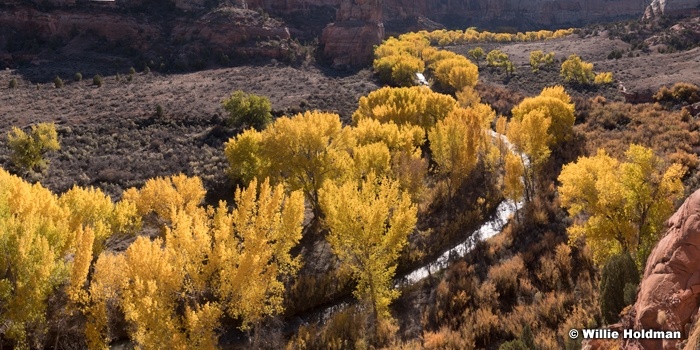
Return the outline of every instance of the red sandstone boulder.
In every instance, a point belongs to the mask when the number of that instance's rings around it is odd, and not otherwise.
[[[698,312],[700,293],[700,191],[695,191],[668,221],[669,229],[649,256],[637,298],[629,317],[623,320],[623,328],[648,329],[671,331],[681,331],[682,337],[687,339],[692,317]],[[625,345],[625,349],[669,350],[677,348],[678,340],[646,340],[628,341]]]

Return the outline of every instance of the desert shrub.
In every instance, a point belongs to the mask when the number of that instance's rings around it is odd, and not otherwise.
[[[498,67],[505,67],[510,60],[508,55],[499,50],[492,50],[487,54],[486,59],[487,63],[489,66]]]
[[[525,346],[529,349],[533,350],[536,348],[535,343],[534,336],[531,329],[530,325],[526,324],[524,326],[519,340],[521,340]]]
[[[239,90],[232,93],[230,97],[222,102],[223,109],[229,114],[228,121],[229,125],[236,127],[246,126],[250,126],[260,130],[264,128],[272,119],[270,98],[253,94],[249,94]]]
[[[596,75],[594,79],[594,84],[598,85],[609,84],[613,83],[613,77],[612,72],[601,72]]]
[[[13,89],[17,87],[18,85],[18,81],[14,78],[13,78],[9,81],[8,86],[8,88]]]
[[[503,297],[515,297],[518,289],[518,281],[519,277],[523,276],[526,271],[522,258],[518,255],[506,261],[505,261],[499,265],[493,266],[488,270],[488,280],[493,281]]]
[[[593,70],[593,64],[583,61],[577,54],[571,54],[567,60],[562,63],[561,70],[561,77],[567,82],[573,82],[586,85],[594,81],[595,77]]]
[[[516,339],[518,340],[513,340],[502,343],[500,347],[499,346],[499,350],[531,350],[522,340]]]
[[[132,66],[129,70],[129,74],[134,75],[136,72],[135,68],[133,67]]]
[[[613,156],[618,158],[624,155],[629,143],[639,144],[652,148],[662,156],[667,157],[669,162],[679,162],[689,169],[694,169],[697,164],[698,159],[693,149],[700,145],[700,138],[695,121],[682,111],[668,111],[658,104],[639,104],[635,105],[615,102],[609,103],[593,102],[590,107],[586,121],[581,128],[587,140],[587,150],[590,154],[594,154],[598,148],[603,148]]]
[[[442,327],[438,332],[425,332],[423,335],[424,343],[423,345],[424,349],[437,350],[448,349],[470,350],[475,348],[473,334],[469,331],[458,331],[452,330],[448,327]]]
[[[347,309],[337,312],[322,326],[316,324],[301,326],[296,334],[287,345],[287,349],[310,349],[337,350],[359,348],[366,347],[367,331],[365,325],[365,315],[355,307],[349,307]]]
[[[535,50],[530,53],[530,56],[529,61],[533,72],[537,72],[539,71],[540,67],[544,62],[545,54],[540,50]]]
[[[103,78],[99,75],[95,75],[93,78],[93,85],[98,86],[96,87],[101,87],[103,83]]]
[[[143,72],[145,74],[149,74],[151,71],[150,67],[146,65]]]
[[[660,102],[670,102],[681,103],[685,102],[690,103],[694,103],[700,101],[700,88],[696,85],[690,83],[678,82],[671,87],[670,89],[665,86],[661,87],[653,97],[656,100]]]
[[[76,72],[73,78],[76,82],[82,81],[83,78],[82,73],[78,72]]]
[[[164,117],[164,113],[165,114],[163,106],[160,104],[159,103],[156,107],[156,116],[160,118]]]
[[[568,311],[567,310],[567,305],[570,301],[571,295],[564,293],[548,292],[537,302],[537,306],[539,319],[545,323],[550,328],[556,329],[560,324],[560,323],[566,319]]]
[[[485,344],[489,344],[493,340],[493,336],[500,324],[498,315],[497,315],[489,308],[482,307],[476,310],[471,317],[473,332],[476,339],[481,340]]]
[[[55,88],[62,88],[64,85],[64,83],[62,79],[58,76],[57,75],[54,79],[54,84]]]
[[[494,85],[490,85],[479,83],[475,88],[481,98],[482,102],[490,105],[495,110],[498,115],[511,116],[512,109],[523,100],[524,96],[518,92],[510,91],[504,88]]]
[[[485,53],[481,47],[476,48],[468,51],[468,56],[474,60],[477,65],[477,67],[479,66],[479,62],[484,58],[485,54]]]
[[[436,290],[435,305],[430,316],[430,320],[436,324],[455,324],[459,322],[465,309],[471,306],[472,298],[476,297],[479,298],[478,285],[478,280],[475,275],[474,267],[469,265],[464,262],[459,262],[451,267],[447,272],[444,280],[440,282]],[[482,292],[493,290],[487,287]],[[484,296],[484,298],[490,298],[493,296]]]
[[[54,123],[40,123],[31,127],[31,132],[28,134],[16,127],[8,134],[8,144],[11,150],[11,157],[13,164],[24,171],[39,169],[44,169],[48,164],[44,157],[45,153],[61,149]]]
[[[619,321],[619,314],[626,305],[625,296],[625,292],[630,293],[629,291],[634,289],[636,293],[636,287],[639,282],[639,275],[636,264],[628,252],[611,257],[604,267],[601,275],[600,294],[600,307],[604,320],[609,324]]]

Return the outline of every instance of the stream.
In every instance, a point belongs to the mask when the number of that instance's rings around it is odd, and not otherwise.
[[[512,216],[516,214],[516,210],[523,207],[523,199],[516,202],[505,198],[497,207],[494,214],[477,229],[470,234],[465,236],[462,241],[445,250],[440,256],[427,262],[412,271],[394,278],[394,288],[400,288],[412,285],[430,276],[447,268],[452,261],[463,257],[472,250],[476,242],[490,238],[501,232]],[[345,299],[311,314],[302,320],[296,319],[302,323],[307,324],[317,322],[322,324],[329,320],[336,313],[351,305],[352,300]],[[502,146],[520,156],[525,166],[529,166],[529,159],[523,154],[517,152],[513,144],[511,144],[505,136],[489,129],[489,135],[494,139],[500,141]]]

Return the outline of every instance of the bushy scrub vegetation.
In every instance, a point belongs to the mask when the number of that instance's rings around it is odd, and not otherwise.
[[[695,169],[698,164],[698,158],[693,149],[700,145],[700,135],[698,131],[698,125],[687,111],[668,111],[658,104],[641,104],[635,105],[617,102],[609,102],[602,98],[595,98],[588,106],[577,111],[583,121],[577,128],[586,136],[588,154],[595,154],[598,149],[605,149],[608,154],[615,158],[622,158],[628,147],[628,142],[652,148],[663,158],[667,159],[671,163],[681,163],[687,170]]]
[[[552,52],[545,54],[540,50],[535,50],[530,53],[529,60],[531,68],[533,72],[538,72],[541,67],[550,67],[554,65],[554,53]]]
[[[12,152],[11,157],[13,164],[21,170],[24,171],[45,170],[48,165],[48,160],[44,158],[45,154],[51,151],[59,150],[60,146],[56,129],[54,123],[40,123],[31,126],[31,130],[28,134],[20,128],[14,127],[11,132],[7,135],[8,144]]]
[[[253,94],[249,94],[239,90],[232,93],[230,97],[222,101],[222,105],[228,116],[227,120],[229,125],[237,127],[242,127],[249,126],[259,130],[263,129],[272,119],[270,98]]]
[[[669,102],[678,104],[683,103],[688,103],[690,104],[700,102],[700,88],[694,84],[680,82],[675,84],[670,88],[663,86],[653,96],[656,101],[663,102]]]
[[[585,85],[590,84],[594,81],[595,77],[593,70],[593,64],[583,61],[577,54],[572,54],[562,63],[561,70],[561,77],[567,82],[572,82]]]
[[[637,287],[640,281],[640,275],[633,259],[627,250],[617,255],[611,257],[602,270],[600,288],[600,307],[602,316],[606,323],[611,324],[619,321],[619,315],[623,308],[634,303],[637,291]]]
[[[613,75],[611,72],[603,72],[596,74],[596,75],[594,79],[594,84],[598,85],[609,84],[613,83],[614,82]]]
[[[541,227],[525,225],[511,225],[499,239],[480,245],[470,258],[452,265],[438,281],[434,304],[426,310],[426,325],[422,334],[424,349],[477,349],[501,344],[499,349],[563,349],[578,345],[567,336],[569,329],[593,327],[599,322],[600,316],[597,306],[597,282],[591,258],[586,249],[579,246],[571,247],[562,241],[563,236],[548,232],[543,232]],[[526,239],[528,235],[538,240],[526,252],[512,255],[510,248]]]

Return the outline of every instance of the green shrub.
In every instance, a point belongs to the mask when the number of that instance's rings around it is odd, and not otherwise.
[[[129,71],[129,74],[134,75],[136,72],[135,68],[133,67],[131,67]]]
[[[156,116],[157,116],[162,118],[164,115],[164,107],[163,109],[162,105],[158,104],[156,108]]]
[[[528,348],[522,340],[516,339],[518,340],[513,340],[502,343],[500,347],[499,346],[499,350],[531,350],[531,348]]]
[[[80,72],[76,72],[78,73],[75,73],[74,77],[74,81],[78,82],[81,81],[82,81],[83,77],[81,73]]]
[[[47,162],[44,158],[44,154],[50,151],[60,150],[60,146],[54,123],[41,123],[32,126],[29,134],[14,126],[12,130],[8,135],[8,144],[11,150],[11,159],[13,164],[20,169],[25,171],[38,169],[42,170],[47,166]]]
[[[8,88],[13,89],[17,87],[18,85],[18,81],[14,78],[13,78],[9,81]]]
[[[149,74],[151,71],[150,67],[147,65],[146,65],[144,70],[144,74]]]
[[[228,122],[231,126],[238,127],[245,125],[253,127],[259,130],[263,129],[272,120],[271,109],[271,105],[270,101],[267,97],[250,94],[238,90],[232,93],[230,97],[222,102],[223,107],[229,115]]]
[[[619,314],[627,304],[625,298],[626,290],[629,295],[631,289],[635,290],[640,278],[636,265],[628,251],[627,252],[611,257],[604,267],[601,275],[600,294],[600,306],[602,315],[605,321],[609,324],[616,323],[619,319]],[[632,302],[635,300],[627,300]]]
[[[56,76],[54,80],[54,84],[55,88],[62,88],[64,85],[64,83],[62,79],[58,76]]]
[[[100,87],[102,86],[103,82],[103,78],[98,74],[93,77],[93,85]]]

